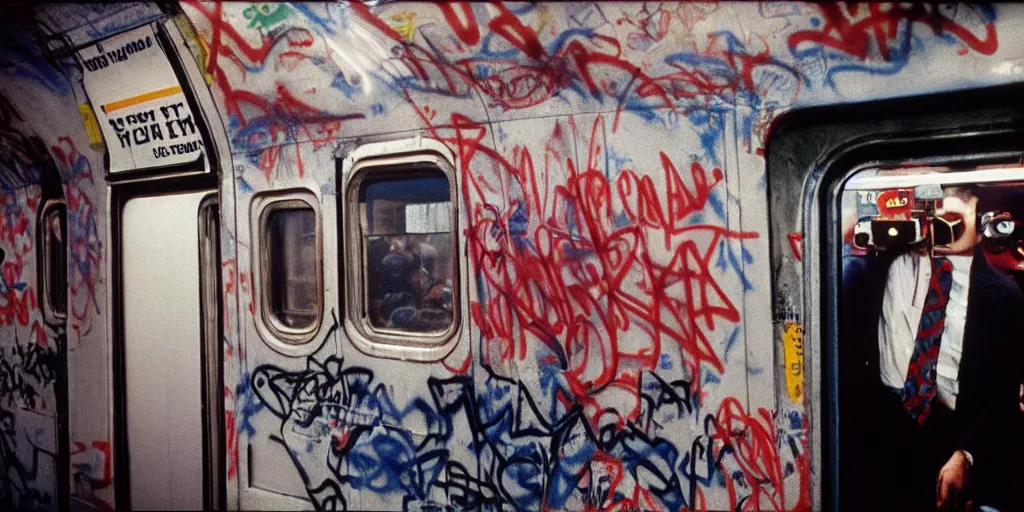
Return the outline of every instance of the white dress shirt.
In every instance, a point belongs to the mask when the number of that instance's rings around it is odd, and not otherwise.
[[[903,388],[916,342],[918,330],[932,272],[932,266],[928,256],[915,252],[909,252],[897,257],[890,267],[884,297],[882,313],[878,326],[879,340],[880,373],[884,384],[897,390]],[[945,320],[936,372],[937,398],[951,410],[955,410],[959,388],[958,379],[967,309],[970,271],[973,255],[944,255],[953,265],[952,283],[946,309]]]

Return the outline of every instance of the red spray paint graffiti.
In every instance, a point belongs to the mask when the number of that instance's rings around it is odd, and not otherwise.
[[[896,39],[902,25],[919,23],[927,25],[935,34],[948,33],[959,39],[963,44],[980,53],[990,55],[996,51],[998,44],[995,25],[991,19],[983,15],[985,23],[985,34],[983,38],[976,35],[968,28],[947,16],[942,6],[929,4],[859,3],[818,4],[823,18],[820,29],[795,32],[788,37],[790,48],[796,48],[803,43],[812,42],[844,52],[860,60],[868,59],[874,47],[885,61],[895,58],[890,41]]]
[[[486,301],[472,304],[472,318],[482,332],[482,359],[489,364],[525,356],[528,341],[545,345],[564,368],[571,395],[560,398],[567,403],[582,403],[594,419],[602,412],[598,395],[612,387],[636,393],[638,372],[655,368],[664,340],[677,344],[695,363],[723,371],[722,361],[709,344],[705,330],[714,330],[717,322],[739,322],[739,311],[712,276],[710,259],[722,242],[755,238],[757,233],[736,232],[714,225],[683,225],[683,219],[703,208],[713,187],[723,179],[718,168],[709,173],[696,163],[690,169],[695,189],[685,187],[676,167],[665,154],[660,155],[668,193],[656,193],[649,178],[633,170],[624,170],[612,184],[597,167],[604,155],[598,135],[603,133],[603,117],[598,117],[590,132],[590,146],[586,162],[579,166],[569,157],[565,183],[551,184],[548,171],[535,169],[529,151],[517,149],[511,162],[480,143],[486,130],[455,114],[451,120],[456,136],[446,139],[461,156],[464,199],[469,208],[470,222],[467,232],[471,253],[485,285]],[[506,211],[500,211],[483,196],[492,185],[487,177],[474,171],[470,163],[478,156],[489,161],[511,179],[515,191],[506,191]],[[656,232],[672,255],[666,262],[657,262],[646,250]],[[629,348],[619,337],[628,329],[640,329],[648,334],[648,344]],[[617,228],[612,213],[613,200],[621,205],[629,223]],[[685,298],[671,296],[665,291],[673,287],[684,290]],[[560,128],[551,137],[555,142],[565,137]],[[623,420],[635,418],[636,409],[624,413]],[[536,246],[529,249],[519,244],[527,238]],[[533,231],[527,233],[524,219],[531,219]]]
[[[556,399],[565,405],[582,404],[591,423],[606,414],[617,414],[620,424],[637,421],[639,402],[611,411],[609,393],[639,394],[639,374],[657,369],[660,355],[679,352],[692,374],[725,372],[724,358],[713,346],[711,332],[735,327],[742,321],[733,288],[721,281],[714,261],[727,249],[759,236],[696,220],[724,179],[722,170],[702,161],[679,161],[660,151],[650,169],[623,168],[611,177],[601,163],[606,157],[604,117],[599,116],[589,130],[578,130],[573,119],[558,122],[543,155],[522,146],[500,152],[484,143],[488,126],[456,113],[445,119],[443,106],[416,105],[411,90],[463,97],[479,90],[490,104],[509,110],[534,106],[573,86],[581,94],[620,99],[610,131],[615,133],[622,112],[678,108],[681,101],[705,102],[712,96],[760,95],[757,68],[776,66],[763,39],[757,51],[749,52],[725,38],[708,38],[706,46],[672,63],[672,73],[656,75],[624,55],[620,41],[595,33],[588,41],[570,40],[560,47],[544,48],[534,29],[503,5],[495,4],[491,20],[481,23],[467,4],[443,4],[438,8],[460,46],[480,45],[485,26],[501,45],[521,52],[508,60],[493,58],[450,60],[411,42],[417,38],[396,31],[364,5],[355,3],[349,11],[395,45],[391,54],[407,66],[414,78],[404,95],[432,136],[443,140],[460,156],[461,191],[469,223],[464,229],[482,297],[471,305],[471,319],[482,335],[477,358],[487,366],[522,361],[538,346],[566,382]],[[279,82],[273,99],[239,89],[242,82],[229,83],[224,66],[261,66],[278,50],[278,64],[290,69],[302,61],[316,43],[305,29],[285,28],[263,36],[260,44],[250,45],[222,19],[221,6],[190,4],[211,24],[209,66],[230,114],[244,126],[236,146],[258,145],[319,123],[311,103]],[[716,438],[723,444],[744,446],[737,458],[748,483],[758,488],[744,500],[743,508],[785,509],[779,451],[768,412],[747,414],[735,399],[727,399],[718,411]],[[654,13],[635,24],[655,43],[663,39],[675,17]],[[657,499],[639,486],[621,491],[638,507],[658,509]],[[259,165],[269,180],[282,151],[277,145],[260,153]],[[623,481],[621,461],[597,456],[594,461],[608,464],[615,487]],[[452,373],[463,373],[472,357],[443,363]],[[726,65],[712,71],[691,61],[709,57]],[[249,276],[242,272],[236,284],[245,295],[252,293]],[[729,488],[734,507],[740,504],[739,490]],[[273,111],[269,102],[286,104],[288,112]],[[484,76],[476,73],[478,64],[490,69]],[[230,413],[227,420],[234,432],[236,420]],[[580,158],[570,146],[579,140]],[[647,44],[641,36],[632,43]]]
[[[103,260],[101,239],[90,194],[95,185],[90,162],[86,156],[79,153],[71,137],[61,137],[51,150],[56,157],[57,163],[70,178],[65,188],[68,216],[69,270],[68,281],[70,300],[71,328],[82,337],[91,331],[93,315],[99,314],[100,308],[97,291],[101,283],[101,271]]]
[[[795,259],[798,261],[802,261],[803,252],[802,248],[803,240],[802,233],[789,233],[787,237]]]
[[[31,275],[25,271],[29,261],[34,260],[33,254],[34,244],[33,234],[34,224],[34,213],[38,207],[40,192],[39,187],[30,187],[18,191],[5,193],[0,198],[3,216],[0,220],[0,236],[7,250],[1,269],[0,284],[0,325],[16,324],[23,326],[29,325],[29,313],[38,309],[38,303]]]
[[[115,510],[110,504],[95,495],[96,491],[110,487],[113,482],[110,446],[108,442],[96,440],[91,442],[91,447],[87,447],[85,443],[76,441],[73,445],[70,455],[73,472],[73,495],[77,498],[85,501],[103,510]]]
[[[212,32],[209,38],[209,60],[206,65],[206,72],[213,77],[216,85],[223,94],[226,113],[241,125],[233,143],[238,147],[260,151],[259,166],[269,183],[274,172],[279,169],[283,142],[294,142],[298,140],[311,140],[318,146],[334,140],[343,122],[364,117],[362,113],[342,114],[328,114],[312,106],[284,84],[276,83],[275,97],[267,98],[232,86],[221,58],[235,65],[245,75],[251,67],[263,68],[274,53],[277,57],[271,64],[294,70],[299,62],[313,58],[322,59],[325,55],[310,55],[315,40],[313,33],[306,29],[292,28],[273,36],[263,35],[260,46],[254,48],[223,16],[223,6],[219,3],[210,5],[190,0],[184,4],[193,8],[209,22]],[[296,173],[301,178],[304,174],[304,165],[299,152],[295,151]],[[301,94],[316,95],[316,89],[309,89]]]

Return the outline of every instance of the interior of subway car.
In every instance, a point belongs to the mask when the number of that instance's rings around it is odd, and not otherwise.
[[[973,214],[972,224],[981,238],[985,260],[1018,282],[1024,269],[1024,229],[1019,232],[1024,185],[1018,181],[1017,168],[998,165],[987,165],[967,170],[947,168],[907,167],[892,169],[874,169],[861,171],[846,184],[842,200],[843,236],[844,256],[865,256],[871,251],[905,250],[926,243],[943,246],[965,235],[965,216]],[[970,184],[978,198],[972,210],[948,210],[943,208],[944,190]]]
[[[838,199],[841,220],[840,251],[840,307],[844,312],[839,323],[839,357],[848,359],[839,363],[839,396],[855,393],[870,395],[871,386],[856,378],[857,369],[851,369],[863,356],[857,356],[858,330],[851,324],[873,318],[872,310],[852,303],[869,299],[863,291],[861,270],[873,260],[890,258],[891,264],[884,294],[882,319],[875,336],[881,339],[893,336],[893,325],[905,320],[898,314],[886,314],[903,301],[922,303],[925,311],[934,310],[936,298],[944,306],[944,316],[921,315],[940,326],[961,323],[963,343],[953,356],[935,349],[937,364],[930,375],[957,368],[960,372],[953,387],[941,388],[941,379],[936,386],[949,397],[956,397],[962,410],[970,367],[966,361],[978,361],[980,350],[969,343],[979,321],[1012,323],[1021,302],[1012,298],[998,298],[1012,305],[983,321],[977,295],[995,293],[996,285],[989,286],[978,268],[990,268],[1003,280],[1001,287],[1019,296],[1024,258],[1019,224],[1022,187],[1017,161],[1004,164],[947,167],[904,165],[894,168],[865,169],[848,179]],[[873,428],[860,417],[839,430],[840,448],[849,454],[839,470],[858,482],[870,482],[865,464],[857,461],[856,451],[882,446],[885,452],[901,453],[898,440],[896,445],[869,441]],[[1013,345],[995,350],[995,357],[1013,359],[1006,396],[1007,413],[991,423],[1007,429],[1020,429],[1024,398],[1016,349]],[[960,273],[960,284],[952,287],[933,277],[926,293],[920,293],[921,279],[914,290],[893,285],[900,272],[930,271],[934,277],[944,275],[939,264],[930,269],[924,262],[952,261]],[[1011,507],[1021,498],[991,489],[980,490],[992,478],[976,477],[977,485],[970,507],[987,510]],[[882,342],[871,355],[879,360],[880,373],[902,356]],[[839,414],[855,414],[854,409],[877,410],[880,399],[847,399]],[[1022,451],[1017,444],[1006,444],[1000,449],[1007,454],[997,471],[1010,470]],[[929,443],[940,444],[947,441],[949,433],[911,432],[911,436],[929,436]],[[958,294],[956,286],[972,288],[958,292],[966,308],[949,308],[948,303]],[[876,420],[898,432],[898,423],[879,415]],[[918,347],[910,357],[912,369],[920,359]],[[900,264],[918,255],[922,256],[910,267]],[[998,372],[995,365],[987,364],[987,371]],[[915,452],[911,455],[924,459],[928,455]],[[902,502],[901,507],[914,507],[908,502]],[[996,346],[995,338],[985,341]]]

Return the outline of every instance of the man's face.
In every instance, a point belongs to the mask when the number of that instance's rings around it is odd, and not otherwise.
[[[970,252],[980,241],[980,235],[977,230],[976,222],[977,200],[976,196],[964,194],[954,195],[948,191],[945,198],[944,196],[942,207],[936,210],[935,215],[950,222],[962,221],[964,226],[962,234],[950,243],[946,245],[934,245],[934,253],[939,254],[958,254]]]

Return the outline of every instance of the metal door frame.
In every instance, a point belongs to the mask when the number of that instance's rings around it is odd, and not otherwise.
[[[70,390],[68,346],[68,319],[66,311],[64,318],[54,320],[44,311],[41,316],[44,324],[50,327],[64,331],[64,343],[57,342],[57,368],[54,391],[57,408],[55,416],[56,464],[55,486],[58,511],[64,512],[68,510],[71,491],[70,436]],[[60,202],[64,207],[64,220],[61,227],[63,234],[66,267],[70,265],[70,249],[68,223],[67,199],[59,181],[59,177],[44,174],[42,186],[42,196],[36,216],[34,239],[36,246],[36,283],[43,283],[49,279],[45,269],[48,262],[43,259],[47,254],[44,246],[47,227],[43,223],[44,217],[51,202]],[[70,274],[66,268],[64,293],[69,295],[68,278]],[[43,303],[48,298],[39,296],[40,309],[46,308]],[[66,307],[70,307],[70,297],[66,297]],[[40,285],[39,292],[46,293],[45,289]]]
[[[123,221],[122,217],[125,204],[134,198],[173,195],[207,191],[216,197],[218,193],[218,180],[216,174],[110,186],[110,276],[112,336],[113,430],[114,452],[113,461],[115,508],[119,510],[131,510],[130,454],[128,449],[125,350]],[[218,473],[215,483],[216,490],[208,477],[215,468],[224,468],[225,430],[214,426],[223,422],[223,367],[219,358],[211,363],[207,357],[210,352],[205,328],[201,328],[201,371],[203,376],[201,401],[203,413],[203,497],[204,509],[223,510],[226,492],[223,470]],[[197,255],[200,259],[199,298],[202,317],[206,314],[203,304],[203,275],[201,247],[196,247]],[[214,386],[217,393],[221,398],[212,410],[208,401],[210,386]],[[218,293],[217,332],[223,333],[220,293]],[[201,201],[195,220],[197,229],[201,230],[199,213],[208,198]],[[209,454],[211,443],[220,447],[219,454]],[[217,269],[217,290],[222,291],[219,268]],[[221,256],[219,239],[217,245],[217,259]],[[219,354],[219,336],[214,343]],[[211,426],[216,429],[216,437],[211,436]],[[207,382],[212,374],[216,382]],[[212,416],[218,418],[219,422],[211,421]],[[218,503],[212,502],[216,496]]]
[[[220,235],[221,210],[219,196],[215,190],[200,202],[198,216],[200,246],[198,250],[200,277],[200,303],[201,327],[202,381],[201,386],[204,392],[202,403],[203,413],[204,507],[209,510],[226,510],[226,446],[223,364],[223,349],[221,341],[224,332],[222,271],[223,265]],[[208,266],[202,245],[204,236],[213,238],[213,269]],[[215,210],[212,231],[208,233],[203,214],[209,207]]]
[[[855,104],[815,107],[788,112],[773,122],[766,148],[766,176],[768,184],[769,230],[773,304],[784,304],[788,297],[800,297],[804,322],[804,353],[807,384],[803,406],[810,425],[812,507],[842,511],[840,488],[840,353],[838,323],[841,271],[838,210],[834,195],[849,176],[862,168],[908,161],[966,165],[1024,162],[1024,101],[1020,100],[1024,84],[1010,84]],[[803,257],[796,259],[786,235],[796,228],[802,233]],[[776,360],[781,362],[783,348],[778,331],[773,342]],[[782,367],[777,365],[776,383],[785,381]]]

